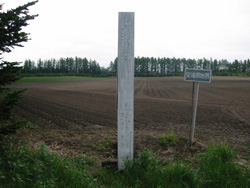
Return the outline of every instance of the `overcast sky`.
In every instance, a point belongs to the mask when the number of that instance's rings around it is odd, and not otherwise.
[[[17,47],[9,54],[4,54],[4,60],[13,61],[23,61],[27,59],[33,60],[66,57],[85,57],[89,59],[95,60],[102,66],[107,67],[111,61],[113,61],[117,55],[118,39],[118,12],[135,12],[135,56],[156,57],[197,58],[227,59],[230,61],[237,59],[242,60],[250,58],[250,0],[68,0],[39,0],[38,3],[30,8],[30,14],[40,14],[35,20],[31,21],[29,26],[24,28],[26,32],[31,33],[29,42],[25,43],[23,48]],[[17,7],[31,1],[32,0],[0,0],[0,3],[5,3],[2,11]]]

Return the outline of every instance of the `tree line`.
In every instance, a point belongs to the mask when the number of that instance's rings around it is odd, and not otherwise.
[[[29,60],[25,60],[22,71],[22,73],[27,74],[42,74],[59,74],[85,75],[89,75],[93,76],[100,75],[105,72],[101,66],[94,60],[89,60],[86,58],[74,57],[76,58],[68,57],[66,58],[61,58],[57,60],[56,59],[42,60],[40,59],[36,62]]]
[[[203,69],[211,69],[214,75],[246,75],[250,74],[250,60],[248,59],[243,61],[235,60],[232,63],[225,59],[220,60],[214,59],[199,59],[173,58],[136,57],[134,70],[135,72],[135,76],[166,76],[183,75],[186,68]],[[23,68],[21,73],[28,74],[38,74],[45,75],[49,74],[56,75],[68,75],[91,76],[116,76],[117,70],[117,65],[118,59],[116,58],[113,62],[112,60],[107,68],[100,67],[99,63],[94,60],[89,60],[86,58],[74,57],[76,58],[65,58],[45,60],[40,59],[36,62],[29,60],[25,60]]]
[[[207,58],[199,59],[194,59],[178,58],[172,57],[174,58],[169,58],[139,57],[135,57],[135,65],[134,69],[135,73],[135,76],[166,76],[183,75],[186,68],[203,69],[207,69],[212,70],[214,75],[239,75],[246,74],[246,75],[250,74],[250,60],[248,59],[243,61],[235,60],[232,63],[225,59],[220,60],[214,59],[205,59]],[[118,62],[117,58],[112,62],[111,61],[108,68],[108,72],[116,74],[117,68],[117,62]]]

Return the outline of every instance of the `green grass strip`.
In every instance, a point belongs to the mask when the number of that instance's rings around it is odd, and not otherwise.
[[[16,83],[40,83],[57,82],[72,81],[83,80],[99,80],[104,78],[94,77],[84,77],[68,76],[61,76],[63,77],[58,76],[60,77],[24,77],[17,81]]]
[[[207,152],[198,154],[193,159],[192,164],[196,164],[195,169],[191,164],[185,164],[181,161],[164,164],[156,158],[151,150],[144,149],[134,161],[125,161],[126,167],[123,171],[118,172],[116,168],[113,169],[99,168],[95,166],[97,161],[84,155],[68,157],[61,157],[50,152],[45,145],[41,145],[40,150],[32,150],[27,146],[16,148],[9,142],[4,143],[0,141],[0,187],[8,188],[16,187],[18,188],[35,187],[59,187],[80,188],[84,187],[93,188],[101,187],[106,188],[180,188],[250,188],[250,172],[249,168],[240,166],[235,160],[237,153],[229,146],[225,144],[212,145],[208,148]]]

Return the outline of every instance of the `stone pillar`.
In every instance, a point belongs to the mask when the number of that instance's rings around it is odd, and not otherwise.
[[[124,169],[124,160],[133,160],[133,156],[134,152],[133,150],[134,140],[134,12],[119,12],[118,40],[118,63],[117,67],[118,71],[117,91],[117,97],[118,101],[117,112],[118,134],[118,170]]]

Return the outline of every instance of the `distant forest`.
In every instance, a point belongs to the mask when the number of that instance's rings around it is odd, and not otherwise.
[[[224,76],[235,75],[250,75],[250,59],[242,61],[237,60],[230,62],[226,60],[206,59],[190,59],[182,58],[182,59],[173,57],[172,58],[135,57],[135,76],[174,76],[183,75],[185,68],[206,69],[211,69],[214,75],[220,75]],[[111,61],[108,67],[100,67],[99,63],[94,60],[89,60],[86,58],[82,58],[77,57],[73,58],[65,58],[45,60],[40,59],[36,62],[29,60],[25,60],[22,71],[23,75],[29,76],[33,75],[42,76],[70,75],[81,76],[116,76],[117,68],[117,58],[113,61]]]

